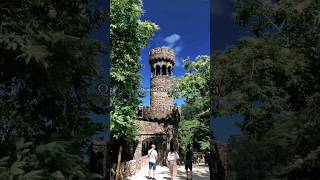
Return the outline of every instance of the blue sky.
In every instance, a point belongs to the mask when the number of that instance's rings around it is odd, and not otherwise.
[[[142,64],[146,67],[139,72],[143,75],[142,84],[144,88],[149,88],[150,84],[150,68],[148,62],[148,53],[152,48],[165,46],[173,48],[177,52],[176,65],[174,71],[174,75],[179,77],[185,73],[182,66],[182,60],[187,57],[193,59],[198,55],[210,55],[210,38],[212,38],[212,48],[220,51],[232,44],[236,43],[241,36],[246,35],[245,31],[237,26],[233,18],[233,13],[235,9],[232,0],[212,0],[210,5],[210,0],[145,0],[143,8],[145,13],[142,19],[154,22],[160,26],[160,30],[156,32],[155,36],[150,42],[150,47],[142,50]],[[212,129],[217,139],[226,142],[231,135],[239,134],[240,130],[235,123],[241,122],[241,115],[231,116],[226,115],[220,118],[211,118],[210,128]],[[212,20],[212,31],[210,34],[210,6],[211,4],[213,9]],[[146,93],[146,97],[142,99],[143,101],[143,105],[149,105],[149,93]],[[183,99],[176,100],[178,105],[183,104]]]
[[[139,72],[143,75],[142,84],[144,88],[149,88],[150,84],[150,68],[148,62],[148,53],[152,48],[165,46],[172,48],[176,51],[177,61],[174,71],[174,75],[179,77],[185,73],[182,66],[182,60],[189,56],[192,60],[198,55],[210,55],[210,38],[212,38],[212,48],[220,51],[232,44],[236,43],[240,36],[245,34],[244,30],[239,28],[236,24],[233,18],[234,7],[232,0],[211,0],[211,5],[209,0],[145,0],[143,8],[145,13],[142,19],[154,22],[160,26],[160,30],[156,32],[155,36],[150,42],[150,47],[142,50],[142,63],[145,67]],[[212,129],[216,138],[222,141],[226,142],[231,135],[239,134],[240,130],[235,123],[241,122],[241,115],[230,116],[226,115],[220,118],[211,118],[210,128]],[[213,30],[210,34],[210,5],[213,6],[212,18],[213,22]],[[146,97],[142,99],[143,101],[143,105],[149,105],[149,93],[146,93]],[[175,100],[178,105],[184,104],[183,99]]]
[[[148,52],[152,49],[158,47],[169,47],[174,49],[176,53],[176,62],[173,74],[178,77],[184,74],[185,72],[182,66],[183,60],[188,57],[192,59],[199,55],[210,55],[210,0],[144,0],[143,8],[145,12],[143,18],[141,19],[153,22],[160,26],[160,30],[156,31],[154,38],[150,40],[149,47],[142,50],[141,55],[141,62],[144,66],[144,69],[139,72],[143,75],[142,84],[144,88],[150,88],[150,70]],[[149,105],[150,101],[149,93],[146,93],[146,97],[142,99],[143,101],[143,105]],[[178,105],[184,104],[183,99],[175,100]]]
[[[182,66],[182,59],[189,57],[193,59],[198,55],[210,55],[210,40],[212,40],[212,48],[221,50],[237,42],[240,37],[248,34],[245,30],[238,28],[233,19],[232,15],[235,9],[231,0],[212,0],[213,15],[211,13],[213,30],[210,34],[210,0],[144,0],[144,7],[145,13],[142,19],[154,22],[159,25],[161,29],[157,31],[154,37],[150,42],[150,47],[142,50],[141,55],[141,62],[145,67],[140,72],[144,78],[141,83],[144,88],[149,88],[150,84],[150,68],[148,62],[148,53],[152,48],[166,46],[171,47],[177,51],[177,62],[174,71],[174,76],[180,76],[184,74]],[[213,130],[216,137],[222,141],[226,141],[230,135],[239,134],[240,130],[235,126],[236,122],[241,122],[241,116],[225,116],[221,118],[212,118],[210,125]],[[92,33],[93,39],[103,39],[105,45],[108,45],[108,36],[104,36],[109,33],[108,24],[102,24],[98,30]],[[99,58],[106,77],[106,84],[109,80],[109,67],[110,63],[108,54],[100,54]],[[102,116],[92,118],[98,121],[109,124],[109,115],[100,115]],[[146,93],[147,97],[143,98],[143,105],[149,105],[149,93]],[[109,0],[105,1],[101,0],[99,4],[104,4],[98,6],[102,8],[109,4]],[[104,138],[109,139],[109,132],[103,133]],[[176,101],[178,105],[184,104],[182,99]]]

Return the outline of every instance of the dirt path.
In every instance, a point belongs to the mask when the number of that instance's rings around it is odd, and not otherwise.
[[[202,165],[194,165],[193,168],[193,175],[192,179],[195,180],[209,180],[210,178],[209,170],[208,166]],[[156,177],[157,180],[170,180],[169,170],[167,167],[161,166],[157,166],[157,170]],[[130,180],[147,180],[148,172],[148,167],[145,167],[139,171],[133,176],[128,178]],[[184,166],[179,166],[176,180],[185,180],[186,178],[186,176]]]

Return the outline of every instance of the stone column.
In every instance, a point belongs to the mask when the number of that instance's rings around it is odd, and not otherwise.
[[[157,66],[153,65],[153,71],[154,69],[153,73],[153,77],[157,76],[156,75],[156,67]]]
[[[137,146],[135,150],[134,157],[134,158],[136,161],[136,170],[140,170],[141,169],[141,165],[142,161],[141,163],[142,151],[142,139],[140,135],[138,138],[138,142],[139,141]]]

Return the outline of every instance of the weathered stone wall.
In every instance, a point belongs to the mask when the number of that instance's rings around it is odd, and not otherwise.
[[[169,93],[168,93],[172,85],[172,77],[170,76],[156,76],[151,79],[151,86],[150,95],[151,107],[157,108],[161,108],[171,106],[173,106],[173,98],[169,96]]]
[[[129,161],[121,163],[120,168],[121,174],[126,177],[128,177],[134,175],[136,172],[136,160],[133,160]]]
[[[174,117],[176,111],[174,110],[178,110],[176,106],[168,106],[170,107],[165,106],[158,108],[150,106],[146,106],[141,108],[141,114],[144,120],[150,120],[148,121],[156,120],[160,122],[164,119],[165,120],[169,119]]]
[[[153,122],[143,121],[139,121],[138,124],[139,130],[139,134],[142,135],[159,134],[171,134],[172,132],[173,131],[169,131],[173,128],[173,125],[166,125],[163,123]],[[144,138],[148,138],[148,136],[144,136]]]
[[[141,136],[138,136],[137,138],[139,142],[135,150],[134,157],[134,158],[136,161],[136,170],[139,170],[141,168],[141,164],[142,148],[142,140]]]
[[[175,129],[174,125],[170,125],[162,123],[154,122],[143,121],[139,121],[138,123],[139,131],[139,136],[137,137],[138,143],[138,144],[135,150],[134,158],[136,161],[136,170],[138,170],[148,165],[148,157],[146,156],[142,156],[142,143],[151,142],[149,141],[155,142],[156,140],[156,148],[158,152],[160,159],[160,164],[164,164],[167,152],[168,152],[170,144],[170,140],[174,138]]]
[[[172,49],[164,48],[155,48],[154,50],[153,48],[149,54],[150,64],[153,64],[153,62],[158,60],[161,59],[169,60],[174,63],[175,58],[175,54],[173,50]]]
[[[141,168],[147,168],[149,161],[148,156],[142,156],[141,159]]]

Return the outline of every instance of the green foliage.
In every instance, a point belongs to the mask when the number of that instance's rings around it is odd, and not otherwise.
[[[296,0],[267,1],[259,0],[236,0],[237,11],[235,17],[239,25],[250,28],[256,36],[242,39],[235,45],[216,55],[215,59],[217,68],[215,74],[221,90],[219,95],[213,98],[219,100],[219,108],[220,114],[234,114],[241,113],[245,120],[240,124],[243,134],[230,140],[228,157],[231,171],[236,174],[236,179],[315,179],[319,177],[320,163],[319,148],[320,144],[319,135],[319,90],[320,74],[319,53],[320,46],[319,1],[311,0],[302,1]]]
[[[298,92],[290,92],[289,89],[297,89],[304,81],[304,74],[301,72],[305,71],[307,66],[303,55],[282,46],[277,42],[268,38],[251,38],[242,40],[236,46],[229,49],[217,57],[217,68],[216,77],[221,85],[220,91],[221,101],[221,108],[224,108],[225,112],[234,114],[241,113],[245,120],[242,126],[243,131],[257,137],[262,134],[271,127],[274,119],[273,114],[284,111],[291,95]]]
[[[186,147],[189,144],[193,143],[193,139],[195,129],[199,126],[200,126],[200,122],[196,120],[192,120],[188,121],[181,121],[179,125],[179,136],[181,137],[181,141],[180,142],[182,146],[182,147]]]
[[[290,117],[293,122],[295,126],[287,129],[289,135],[293,134],[291,139],[294,139],[286,144],[289,145],[294,144],[292,156],[289,161],[279,174],[282,177],[288,177],[292,179],[296,178],[301,179],[314,179],[319,177],[320,163],[320,153],[319,155],[320,140],[319,136],[320,132],[320,128],[319,113],[320,107],[319,105],[320,101],[320,97],[319,93],[307,98],[307,106],[301,111],[294,114]]]
[[[18,139],[15,146],[15,152],[10,156],[3,157],[0,161],[0,179],[22,179],[29,180],[52,179],[62,178],[67,179],[71,179],[75,177],[83,179],[85,178],[85,174],[83,172],[83,167],[81,167],[82,160],[78,156],[68,153],[68,149],[70,146],[63,142],[52,142],[47,144],[36,146],[29,142],[25,142],[24,139]]]
[[[192,143],[195,150],[203,150],[209,146],[209,142],[210,132],[209,128],[210,106],[210,82],[210,58],[207,56],[199,56],[193,61],[187,58],[184,62],[184,67],[186,71],[185,75],[177,79],[177,86],[175,86],[172,95],[179,98],[181,97],[185,98],[186,105],[182,107],[182,117],[181,121],[179,125],[179,131],[180,141],[182,146],[186,147],[188,143]]]
[[[111,46],[111,103],[112,107],[111,114],[111,127],[110,127],[112,136],[117,139],[133,139],[137,133],[137,127],[135,123],[137,119],[137,114],[136,112],[140,103],[141,103],[138,98],[143,96],[140,86],[140,81],[141,77],[138,73],[142,68],[140,61],[140,53],[141,49],[147,46],[147,42],[158,28],[158,26],[153,23],[139,20],[143,14],[142,3],[140,0],[111,0],[110,18],[111,24],[110,28]]]
[[[102,79],[96,54],[103,51],[102,44],[98,41],[87,39],[87,35],[95,29],[101,19],[100,12],[94,7],[94,3],[89,1],[45,1],[41,0],[25,1],[12,0],[12,1],[0,1],[0,128],[0,157],[10,157],[9,164],[5,167],[16,169],[5,176],[30,176],[35,177],[39,176],[38,168],[49,168],[55,165],[62,169],[60,174],[70,176],[75,175],[70,172],[74,171],[79,178],[85,173],[85,168],[79,166],[79,158],[87,154],[89,142],[93,135],[102,130],[102,126],[93,122],[90,117],[94,113],[103,114],[107,113],[107,100],[88,90],[94,86],[94,81]],[[47,147],[46,153],[54,152],[48,158],[43,159],[43,167],[29,164],[34,160],[27,159],[34,156],[22,154],[23,159],[19,159],[21,155],[13,153],[16,148],[15,141],[19,137],[24,137],[28,142],[32,142],[33,148],[38,147],[39,153]],[[73,144],[68,147],[67,153],[62,146],[50,143],[62,140]],[[67,166],[54,164],[60,158],[59,163],[65,163]]]

